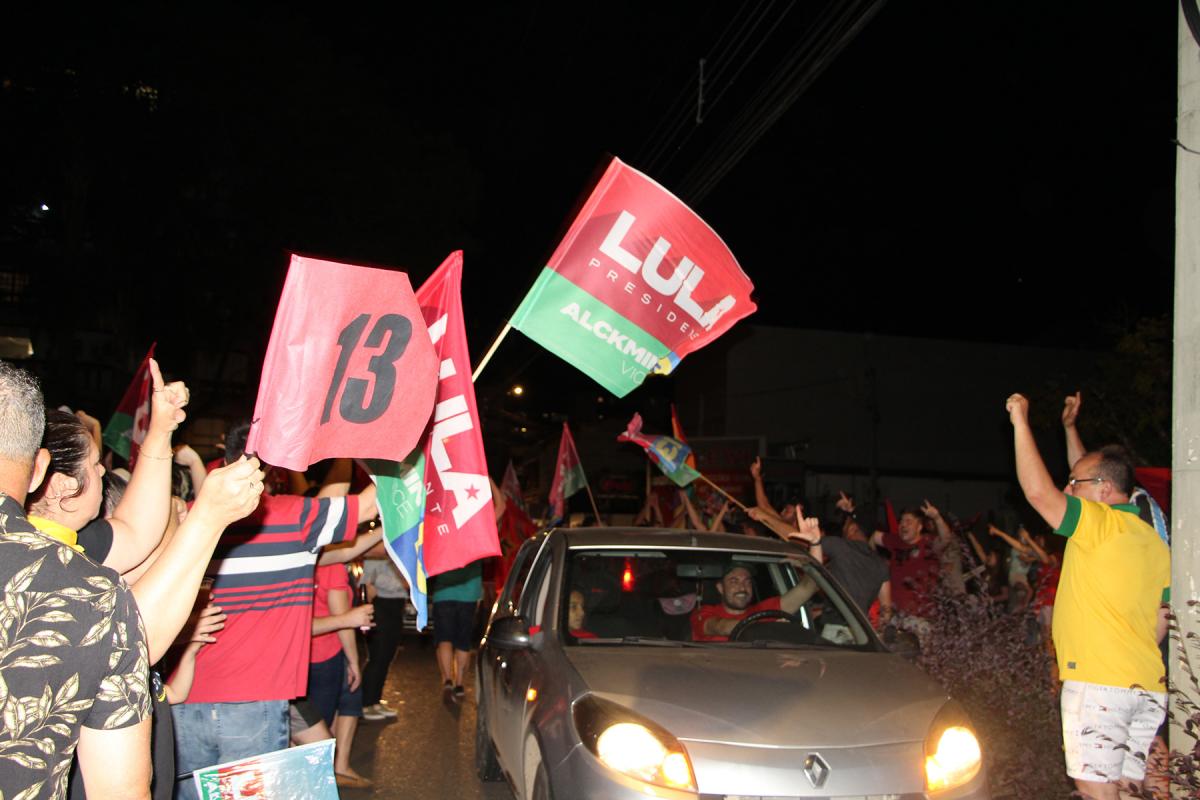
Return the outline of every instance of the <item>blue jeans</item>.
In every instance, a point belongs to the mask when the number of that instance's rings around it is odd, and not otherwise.
[[[175,800],[196,800],[197,794],[191,774],[194,770],[288,747],[288,702],[284,700],[239,703],[184,703],[171,707],[176,734],[176,774],[181,777],[175,782]]]

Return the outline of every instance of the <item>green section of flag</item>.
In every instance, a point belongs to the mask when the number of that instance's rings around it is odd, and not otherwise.
[[[700,473],[682,461],[679,467],[672,472],[663,471],[666,476],[677,485],[681,487],[686,487],[699,477]],[[662,465],[659,464],[661,470]]]
[[[125,459],[129,460],[133,422],[133,416],[119,411],[113,414],[103,432],[102,438],[104,445]]]
[[[639,385],[669,351],[668,347],[624,316],[548,267],[543,269],[511,320],[512,326],[561,358],[575,366],[616,396],[623,397]]]
[[[584,471],[580,462],[576,461],[574,465],[564,470],[562,481],[562,493],[564,498],[569,498],[577,492],[585,488],[586,483],[586,479]]]

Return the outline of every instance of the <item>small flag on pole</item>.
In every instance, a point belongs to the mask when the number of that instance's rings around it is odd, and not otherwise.
[[[691,449],[685,436],[674,404],[672,403],[670,406],[673,437],[688,448],[688,453],[684,461],[689,468],[696,469],[697,467],[695,454]]]
[[[148,431],[151,406],[151,389],[152,381],[149,363],[154,354],[155,342],[143,358],[123,396],[103,432],[103,443],[110,449],[126,459],[131,468],[136,460],[138,450]]]
[[[565,500],[586,486],[586,478],[568,426],[564,421],[554,480],[550,492],[550,501],[555,519],[562,520],[565,515]]]
[[[642,447],[663,473],[677,485],[682,487],[688,485],[700,477],[700,473],[686,463],[691,451],[690,447],[674,438],[659,435],[649,436],[642,433],[642,419],[639,414],[635,413],[626,430],[616,438],[620,442],[631,442]]]
[[[504,495],[523,511],[526,510],[521,488],[513,463],[509,460],[502,480],[501,489]]]

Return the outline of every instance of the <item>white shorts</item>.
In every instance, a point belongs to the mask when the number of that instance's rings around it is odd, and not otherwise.
[[[1141,782],[1145,776],[1146,756],[1158,728],[1166,716],[1166,694],[1068,680],[1063,683],[1061,707],[1067,774],[1076,779],[1098,782],[1114,782],[1122,778]]]

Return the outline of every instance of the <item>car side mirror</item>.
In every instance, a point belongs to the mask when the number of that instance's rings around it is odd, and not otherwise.
[[[486,637],[487,642],[498,649],[509,650],[518,650],[530,648],[532,643],[528,625],[524,618],[517,616],[507,616],[493,620]]]

